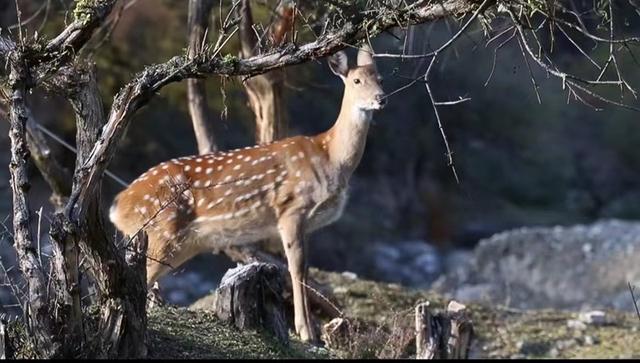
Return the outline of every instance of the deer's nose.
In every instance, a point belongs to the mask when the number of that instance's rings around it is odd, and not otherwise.
[[[387,101],[386,97],[387,96],[383,94],[379,94],[375,96],[376,101],[378,102],[380,106],[385,106]]]

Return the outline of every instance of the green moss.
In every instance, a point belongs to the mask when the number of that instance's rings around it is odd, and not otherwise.
[[[98,3],[99,0],[77,0],[73,11],[74,19],[81,22],[83,25],[90,21],[91,17],[94,12],[94,8]]]
[[[238,61],[238,57],[235,56],[231,54],[225,54],[223,58],[222,59],[222,64],[225,66],[233,67]]]
[[[33,359],[37,357],[32,341],[29,339],[25,325],[20,319],[7,324],[6,330],[7,334],[8,350],[7,356],[16,359]]]

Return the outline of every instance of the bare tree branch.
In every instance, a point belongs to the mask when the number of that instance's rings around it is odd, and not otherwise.
[[[58,161],[59,158],[54,154],[50,145],[39,128],[29,109],[27,109],[28,117],[26,124],[26,129],[27,145],[32,159],[43,177],[52,190],[52,194],[50,200],[56,209],[61,208],[65,203],[67,198],[71,192],[71,176],[67,168],[63,167]],[[4,110],[0,109],[0,118],[5,118],[9,122],[9,118]]]

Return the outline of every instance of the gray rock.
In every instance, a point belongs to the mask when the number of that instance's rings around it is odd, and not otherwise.
[[[640,223],[611,220],[607,220],[588,225],[578,225],[569,227],[531,228],[520,228],[500,233],[481,241],[473,252],[468,265],[462,269],[450,271],[434,283],[434,289],[464,301],[483,300],[523,309],[532,308],[562,308],[583,310],[612,308],[631,311],[633,307],[628,291],[627,282],[640,286]]]

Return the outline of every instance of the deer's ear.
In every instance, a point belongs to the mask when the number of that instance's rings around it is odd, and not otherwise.
[[[364,43],[362,47],[359,49],[357,57],[357,64],[358,66],[362,66],[371,65],[375,67],[375,64],[372,56],[373,52],[370,46],[366,43]]]
[[[333,73],[339,76],[344,80],[346,79],[348,72],[348,59],[346,54],[344,51],[340,51],[329,57],[328,63],[330,68]]]

